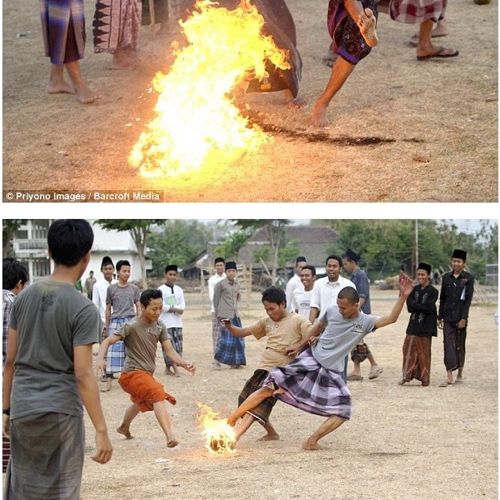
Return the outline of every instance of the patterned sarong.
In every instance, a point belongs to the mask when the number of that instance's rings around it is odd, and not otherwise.
[[[267,370],[257,369],[252,376],[246,383],[238,398],[238,407],[253,393],[262,387],[264,381],[268,377],[269,373]],[[276,402],[276,397],[270,397],[262,401],[259,405],[248,412],[251,415],[261,423],[264,424],[268,422],[272,410]]]
[[[97,0],[93,24],[94,46],[95,53],[104,52],[114,53],[119,49],[121,50],[129,48],[135,49],[137,45],[141,20],[142,6],[140,0]]]
[[[327,21],[328,30],[332,39],[332,43],[331,50],[350,63],[354,65],[364,58],[370,53],[371,49],[365,42],[355,21],[350,17],[345,8],[343,0],[330,0],[328,8]],[[370,8],[377,17],[378,14],[376,0],[360,0],[364,8]]]
[[[344,419],[351,419],[351,394],[340,373],[325,368],[313,357],[311,349],[308,348],[289,364],[283,367],[274,368],[264,382],[265,387],[284,388],[285,392],[276,396],[281,401],[310,413],[328,417],[334,415]]]
[[[234,366],[237,365],[246,365],[245,350],[245,346],[244,339],[232,335],[228,330],[221,326],[220,328],[216,351],[214,358],[221,363]],[[234,317],[231,321],[233,325],[241,327],[241,322],[239,317]]]
[[[443,329],[444,355],[444,363],[447,371],[451,370],[453,371],[464,367],[466,350],[466,339],[467,333],[466,328],[460,329],[456,328],[456,323],[444,322]]]
[[[220,334],[219,329],[220,326],[216,316],[214,312],[212,312],[212,331],[213,351],[215,356],[218,339]]]
[[[183,349],[183,332],[181,327],[171,327],[167,329],[172,345],[177,353],[182,357]],[[163,354],[164,360],[167,368],[173,367],[175,363],[164,353]]]
[[[429,20],[437,21],[444,18],[447,4],[447,0],[391,0],[389,5],[391,18],[401,23],[414,24]]]
[[[123,341],[119,341],[109,347],[106,359],[106,375],[112,375],[116,373],[122,372],[124,364],[125,354],[125,347]],[[133,320],[136,316],[129,316],[127,317],[111,319],[108,335],[111,335],[120,330],[123,325]]]
[[[132,402],[137,405],[141,412],[153,411],[153,404],[165,400],[174,405],[176,404],[176,399],[165,391],[163,385],[148,372],[140,370],[133,370],[133,371],[122,373],[118,381],[123,390],[129,394]]]
[[[45,54],[50,60],[52,64],[64,64],[77,61],[83,58],[85,43],[85,25],[83,0],[40,0],[40,13]]]
[[[431,336],[428,337],[412,335],[406,335],[403,347],[403,371],[402,380],[407,383],[413,379],[421,381],[423,386],[428,386],[430,381],[431,349]]]

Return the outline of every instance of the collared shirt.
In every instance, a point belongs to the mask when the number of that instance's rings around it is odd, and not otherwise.
[[[322,312],[332,305],[337,305],[336,301],[339,292],[346,287],[352,287],[356,289],[355,283],[339,275],[337,282],[330,282],[327,276],[316,281],[313,290],[311,301],[311,308],[315,307],[321,312]]]
[[[104,279],[102,279],[97,281],[94,285],[92,293],[92,300],[98,309],[101,320],[105,325],[106,300],[108,286],[117,282],[114,278],[111,283]]]
[[[224,272],[222,275],[216,274],[212,276],[208,279],[208,291],[211,308],[211,313],[215,312],[215,307],[214,309],[213,301],[215,285],[219,282],[226,278],[226,274]]]
[[[3,325],[2,349],[3,359],[3,363],[5,363],[7,348],[7,342],[9,326],[9,321],[11,313],[12,307],[16,298],[15,294],[9,290],[3,289],[2,305]]]
[[[314,288],[314,286],[312,290],[307,291],[303,289],[295,289],[293,295],[291,305],[294,313],[296,311],[299,315],[309,320],[310,314],[311,301]]]
[[[175,312],[171,312],[168,310],[172,307],[184,310],[186,306],[182,288],[177,285],[170,286],[167,284],[163,284],[157,289],[161,290],[163,298],[163,305],[162,312],[159,319],[165,324],[167,328],[182,328],[182,315]]]
[[[294,273],[294,275],[287,283],[285,291],[286,295],[287,310],[294,313],[294,308],[292,304],[293,299],[293,295],[296,290],[304,290],[304,287],[298,275]]]
[[[231,319],[235,317],[239,317],[238,308],[238,303],[240,299],[240,284],[235,279],[232,283],[226,278],[216,284],[214,291],[214,295],[213,302],[216,316],[219,318],[224,318]]]
[[[361,309],[364,313],[369,314],[371,313],[369,282],[366,272],[362,269],[358,268],[353,274],[352,272],[351,279],[354,284],[360,298],[364,298],[364,302]]]
[[[463,271],[456,278],[451,271],[443,275],[440,297],[438,319],[442,319],[447,322],[457,322],[462,319],[467,320],[470,306],[474,291],[474,276],[467,272]]]

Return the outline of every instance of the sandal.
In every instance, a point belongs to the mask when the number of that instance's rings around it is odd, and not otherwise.
[[[370,380],[377,378],[383,371],[383,368],[379,367],[370,372],[369,377]]]

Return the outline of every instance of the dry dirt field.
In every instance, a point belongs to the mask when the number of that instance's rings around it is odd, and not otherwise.
[[[194,377],[183,371],[178,379],[164,375],[159,352],[157,376],[178,401],[175,407],[169,406],[181,444],[176,450],[167,449],[161,432],[152,413],[139,415],[131,427],[136,439],[127,442],[114,432],[128,403],[128,396],[115,384],[111,392],[101,394],[115,452],[112,461],[104,466],[93,463],[89,458],[93,448],[93,430],[87,419],[87,457],[83,476],[82,500],[125,500],[175,498],[188,500],[225,498],[230,499],[378,499],[411,500],[416,499],[497,499],[497,327],[494,321],[495,305],[475,304],[471,310],[464,383],[460,386],[438,387],[444,376],[441,335],[434,341],[431,384],[427,389],[414,382],[408,386],[398,387],[402,358],[401,352],[408,315],[405,311],[397,323],[368,337],[367,341],[384,372],[378,379],[371,381],[366,378],[368,367],[362,364],[365,381],[349,383],[353,398],[353,419],[323,440],[324,450],[304,453],[299,445],[323,420],[278,402],[271,417],[282,439],[265,443],[255,441],[263,432],[255,424],[242,439],[235,454],[230,456],[213,456],[207,451],[196,423],[197,402],[203,402],[225,415],[236,403],[239,392],[255,368],[265,341],[246,340],[247,366],[242,370],[216,369],[212,366],[211,327],[208,307],[202,307],[199,294],[186,294],[187,305],[184,327],[184,356],[196,364],[198,371]],[[397,292],[373,290],[373,310],[379,314],[388,314]],[[242,321],[247,325],[264,315],[258,293],[253,293],[251,305],[243,308]],[[490,301],[496,304],[496,295]]]
[[[45,91],[50,63],[43,55],[38,7],[35,1],[3,2],[3,158],[4,200],[11,201],[18,191],[64,191],[83,194],[90,200],[97,190],[157,192],[160,200],[182,202],[241,202],[245,201],[282,202],[392,202],[497,202],[497,2],[479,7],[470,0],[455,0],[448,5],[449,36],[442,43],[460,50],[459,58],[418,62],[407,42],[417,27],[396,23],[383,13],[379,20],[380,46],[360,65],[329,110],[331,126],[324,134],[308,128],[309,110],[328,80],[330,70],[320,62],[330,42],[326,28],[326,3],[315,0],[289,0],[288,5],[296,21],[299,49],[304,63],[300,95],[308,102],[303,110],[287,110],[277,94],[247,97],[262,124],[274,129],[272,141],[253,155],[244,156],[237,164],[209,172],[199,172],[159,181],[143,180],[127,163],[128,153],[152,115],[155,97],[147,92],[155,71],[165,70],[170,38],[153,39],[148,27],[142,29],[139,49],[140,65],[136,70],[121,72],[108,70],[110,56],[93,54],[91,33],[94,1],[85,2],[88,40],[83,72],[102,97],[96,105],[79,106],[73,96],[47,96]],[[370,145],[349,145],[344,142],[353,139],[376,141]]]

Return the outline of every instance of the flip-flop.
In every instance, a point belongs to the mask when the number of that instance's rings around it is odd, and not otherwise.
[[[377,378],[383,371],[383,368],[380,367],[370,372],[369,377],[370,380]]]
[[[428,59],[433,58],[446,58],[455,57],[459,55],[459,51],[455,50],[451,53],[446,53],[445,51],[450,49],[447,49],[443,47],[439,47],[437,51],[437,52],[430,54],[422,56],[417,56],[417,60],[419,60],[419,61]]]

